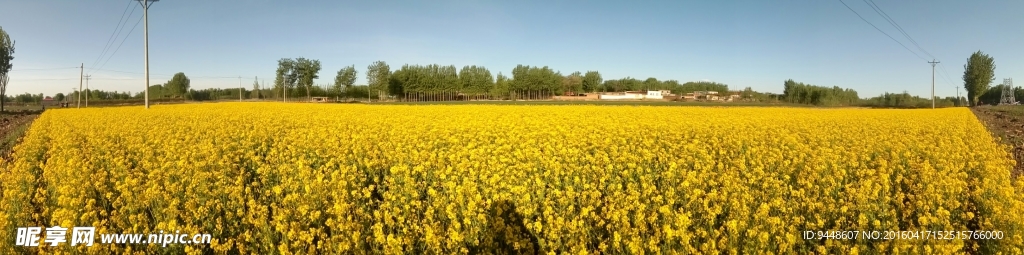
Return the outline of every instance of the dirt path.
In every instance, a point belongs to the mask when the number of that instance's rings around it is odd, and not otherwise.
[[[0,158],[6,159],[12,151],[13,147],[18,143],[23,135],[27,130],[33,120],[39,116],[39,114],[34,112],[16,112],[12,113],[5,113],[0,116]]]
[[[980,106],[978,107],[971,107],[971,110],[993,135],[1001,137],[1004,144],[1013,146],[1011,152],[1017,163],[1011,173],[1014,178],[1024,174],[1024,106]]]

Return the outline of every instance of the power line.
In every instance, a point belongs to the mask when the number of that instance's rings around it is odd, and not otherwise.
[[[935,58],[935,57],[918,44],[906,31],[879,6],[872,0],[862,0],[867,4],[872,7],[875,12],[881,16],[891,25],[895,28],[918,49],[930,57]],[[941,63],[939,63],[939,66],[942,71],[940,74],[940,76],[947,84],[952,86],[957,87],[950,77],[949,79],[948,72]],[[933,65],[933,77],[934,75],[934,63]]]
[[[202,79],[231,79],[238,78],[236,75],[236,77],[218,76],[199,76],[195,77],[188,77],[191,79],[195,78]]]
[[[239,76],[188,76],[189,79],[234,79]],[[138,72],[123,71],[104,69],[98,69],[98,68],[94,70],[103,71],[121,73],[133,74],[137,74],[144,75],[144,73]],[[150,76],[160,76],[173,77],[173,74],[152,74],[151,72]]]
[[[99,56],[97,58],[90,66],[93,67],[99,62],[110,47],[114,41],[113,39],[118,36],[123,29],[123,25],[121,24],[125,24],[129,20],[124,18],[125,13],[127,13],[129,7],[133,6],[131,1],[129,1],[128,4],[123,12],[118,24],[112,32]],[[134,12],[135,8],[132,8],[131,14],[135,13]],[[128,16],[130,20],[131,15]]]
[[[839,0],[843,5],[857,16],[862,20],[870,25],[878,31],[882,33],[906,49],[919,58],[923,60],[928,61],[928,60],[924,58],[917,53],[915,51],[911,50],[903,44],[882,30],[864,18],[858,13],[849,6],[842,0]]]
[[[60,80],[70,80],[79,79],[77,78],[40,78],[36,79],[17,79],[17,81],[41,81]],[[91,80],[137,80],[142,78],[91,78]],[[91,77],[88,75],[86,75],[86,77]]]
[[[95,68],[94,71],[100,71],[113,72],[120,73],[137,74],[143,74],[145,73],[137,72],[121,71],[105,69]],[[165,76],[163,75],[161,75],[157,74],[160,76]],[[172,76],[170,75],[165,75],[167,76]]]
[[[944,72],[940,73],[951,85],[952,85],[956,86],[957,84],[953,79],[948,76],[948,72],[944,67],[944,65],[940,63],[939,68]]]
[[[105,66],[109,61],[116,53],[123,44],[142,20],[142,18],[140,18],[138,22],[133,27],[119,45],[110,55],[107,59],[100,67],[101,68]]]
[[[94,80],[137,80],[141,78],[139,78],[91,78]]]
[[[13,79],[16,81],[36,81],[53,80],[69,80],[78,79],[76,78],[43,78],[39,79]]]
[[[191,79],[237,79],[239,76],[193,76],[187,78]],[[32,78],[28,79],[13,79],[19,81],[37,81],[60,80],[72,80],[78,78]],[[90,78],[93,80],[140,80],[145,78]],[[156,75],[159,76],[167,77],[171,77],[174,75]]]
[[[25,69],[14,69],[10,71],[34,71],[51,70],[55,70],[72,69],[76,69],[80,67],[61,67],[59,68],[43,68]]]
[[[906,31],[876,4],[871,0],[864,0],[875,12],[881,16],[887,21],[909,40],[915,46],[924,53],[930,57],[934,58],[935,57],[921,47],[919,45],[909,34],[905,32]]]
[[[238,76],[186,76],[190,79],[234,79],[238,78]],[[122,71],[106,69],[101,69],[97,68],[93,70],[99,71],[114,72],[118,73],[137,74],[144,75],[144,73],[138,72]],[[151,72],[150,76],[156,76],[173,77],[175,74],[152,74]],[[73,68],[78,68],[77,66]]]

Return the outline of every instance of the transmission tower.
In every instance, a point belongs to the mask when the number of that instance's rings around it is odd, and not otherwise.
[[[1012,78],[1005,78],[1003,85],[1001,98],[999,104],[1017,104],[1014,95],[1014,91],[1012,83]]]

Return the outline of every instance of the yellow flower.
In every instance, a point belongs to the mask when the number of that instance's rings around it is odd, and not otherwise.
[[[37,119],[9,161],[0,162],[0,240],[15,240],[16,228],[50,222],[78,226],[96,226],[99,233],[178,231],[209,233],[218,241],[207,246],[106,246],[40,248],[41,253],[73,254],[170,253],[335,254],[354,253],[399,254],[414,252],[440,254],[513,248],[517,254],[530,252],[586,254],[599,253],[791,253],[849,251],[855,253],[1021,253],[1024,242],[1014,231],[1024,228],[1024,181],[1012,179],[1009,172],[1016,162],[989,134],[968,109],[910,110],[763,108],[559,106],[432,106],[221,103],[217,104],[158,105],[149,110],[136,107],[49,110]],[[805,231],[963,231],[976,226],[983,231],[1003,231],[1004,239],[975,247],[974,241],[922,242],[917,246],[838,240],[804,240]],[[0,254],[17,253],[11,242],[0,242]]]

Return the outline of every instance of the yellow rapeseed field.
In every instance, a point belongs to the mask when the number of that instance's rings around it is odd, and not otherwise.
[[[822,254],[960,254],[966,252],[1024,254],[1024,184],[1008,174],[1014,162],[967,108],[915,110],[593,106],[471,106],[325,105],[270,103],[217,103],[168,106],[49,110],[36,120],[9,162],[0,163],[0,253],[191,254],[450,254],[454,253],[541,254],[690,254],[694,253],[763,254],[817,253]],[[212,234],[214,242],[208,245],[113,245],[38,247],[14,247],[15,227],[95,226],[98,233],[153,233],[161,230]],[[808,231],[964,231],[1004,232],[1002,240],[805,239]]]

